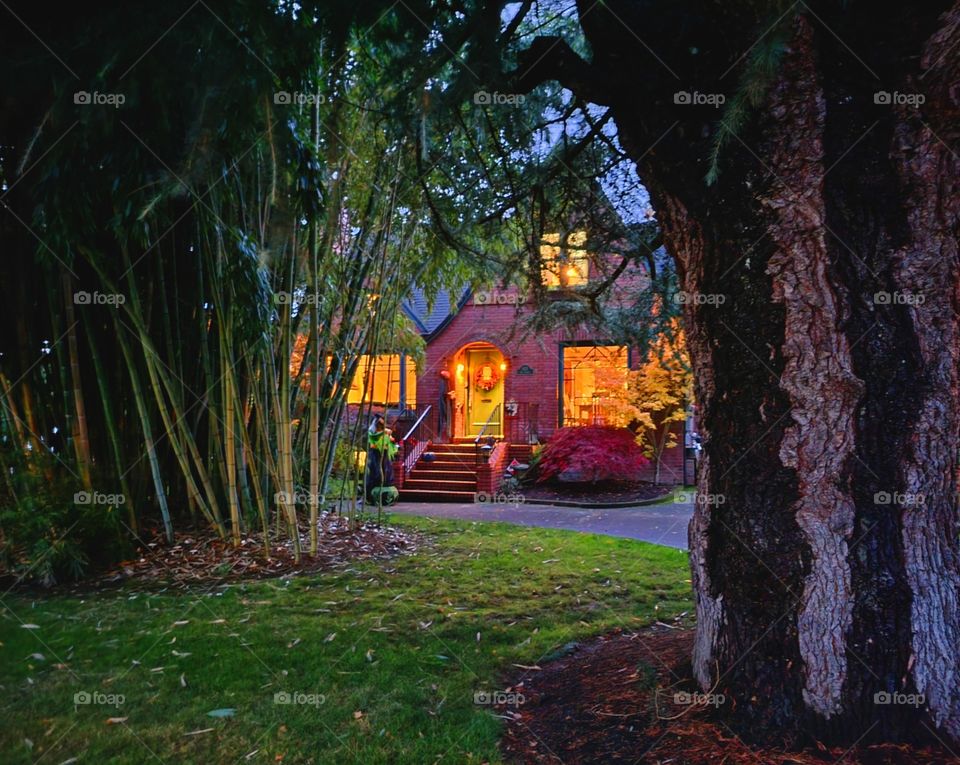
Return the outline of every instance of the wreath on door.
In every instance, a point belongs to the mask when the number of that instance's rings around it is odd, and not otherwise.
[[[475,385],[478,390],[487,391],[493,390],[499,382],[500,377],[498,369],[493,364],[488,362],[480,366],[477,370],[475,376]]]

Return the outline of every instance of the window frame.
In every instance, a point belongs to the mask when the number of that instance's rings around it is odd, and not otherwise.
[[[593,256],[586,247],[587,233],[583,230],[575,230],[564,233],[549,233],[540,237],[539,253],[540,263],[540,280],[543,287],[548,290],[566,290],[589,284],[593,262]],[[567,281],[565,270],[573,265],[580,273],[579,280],[572,284]],[[554,248],[557,252],[548,260],[544,253],[544,247]],[[579,239],[582,234],[582,243],[571,243],[571,239],[575,237]],[[556,279],[557,283],[548,283],[547,275]]]
[[[391,353],[361,354],[353,377],[350,381],[346,393],[346,405],[351,406],[381,406],[385,408],[397,408],[403,410],[416,406],[416,369],[408,367],[410,360],[407,353]],[[383,373],[383,367],[377,365],[372,375],[370,390],[366,396],[362,387],[367,370],[371,364],[370,359],[386,357],[398,357],[398,378],[396,382],[398,392],[397,401],[380,401],[373,398],[376,391],[376,376]],[[390,363],[386,367],[387,380],[385,384],[385,392],[389,395],[392,387],[390,377]],[[411,392],[408,377],[412,375],[413,386],[413,404],[409,401]],[[353,396],[355,382],[359,379],[361,384],[355,400]]]
[[[558,377],[556,394],[557,400],[557,428],[569,427],[565,424],[564,409],[564,376],[566,360],[566,348],[571,347],[583,347],[606,348],[613,347],[626,349],[627,359],[627,370],[633,369],[634,359],[634,349],[630,346],[613,342],[596,339],[576,340],[559,341],[558,346]]]

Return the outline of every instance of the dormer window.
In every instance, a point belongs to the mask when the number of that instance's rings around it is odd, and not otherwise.
[[[542,280],[545,287],[553,289],[573,287],[587,283],[589,276],[589,256],[585,247],[587,236],[586,231],[574,231],[564,235],[555,233],[542,235],[540,250]]]

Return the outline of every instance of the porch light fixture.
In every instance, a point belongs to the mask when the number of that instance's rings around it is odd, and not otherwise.
[[[460,364],[457,364],[456,370],[458,377],[462,376],[465,369],[465,365],[462,363],[458,363]]]
[[[499,367],[501,371],[505,372],[507,368],[507,366],[506,362],[501,362],[499,366]]]

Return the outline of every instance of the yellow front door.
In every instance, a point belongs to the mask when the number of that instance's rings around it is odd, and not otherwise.
[[[466,377],[466,434],[476,436],[483,430],[484,435],[502,436],[504,389],[504,373],[501,368],[503,360],[502,354],[495,349],[467,350]],[[482,429],[489,419],[486,430]]]

